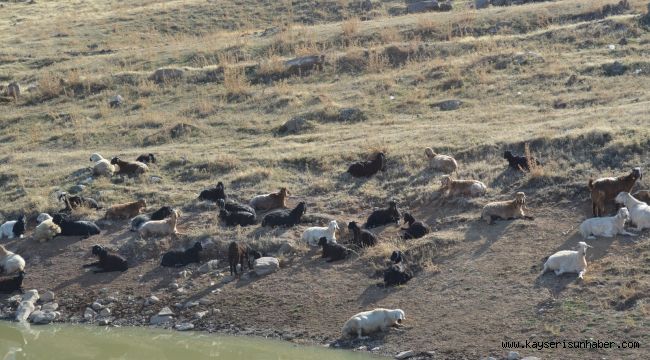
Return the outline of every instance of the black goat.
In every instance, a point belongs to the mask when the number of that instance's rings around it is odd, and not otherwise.
[[[295,208],[290,211],[285,209],[283,210],[278,210],[268,213],[264,218],[262,222],[262,226],[284,226],[291,227],[295,225],[300,223],[302,217],[306,211],[306,206],[304,202],[300,202]]]
[[[128,264],[126,260],[120,256],[113,254],[109,254],[106,249],[99,245],[94,245],[92,248],[92,255],[99,257],[99,261],[92,263],[83,265],[84,268],[89,267],[97,267],[101,269],[97,270],[93,270],[94,273],[100,273],[118,271],[122,272],[128,270]]]
[[[66,207],[59,212],[69,212],[76,208],[85,207],[92,209],[100,210],[102,208],[95,199],[85,197],[78,195],[71,196],[67,193],[63,193],[59,195],[58,200],[64,202],[65,206]]]
[[[373,160],[369,161],[364,161],[356,162],[350,165],[347,171],[349,173],[354,177],[369,177],[375,174],[381,170],[383,171],[385,168],[385,155],[383,152],[379,152]]]
[[[9,277],[0,279],[0,293],[10,294],[15,291],[19,291],[20,293],[24,293],[22,285],[25,274],[25,271],[21,271],[14,277]]]
[[[141,214],[136,216],[131,220],[131,224],[130,231],[138,231],[139,227],[146,222],[152,220],[161,220],[165,219],[171,215],[174,210],[171,206],[164,206],[150,214]]]
[[[200,200],[205,201],[207,200],[215,202],[222,198],[224,200],[228,197],[225,193],[225,188],[222,182],[218,182],[218,183],[215,187],[203,190],[200,194],[198,198]]]
[[[14,237],[19,238],[25,233],[26,227],[26,219],[25,215],[21,215],[14,224],[12,231],[14,235]]]
[[[199,254],[203,249],[202,243],[197,241],[194,246],[190,248],[183,251],[170,251],[164,254],[161,261],[161,266],[172,267],[178,267],[185,266],[191,263],[197,263],[200,261]]]
[[[424,236],[430,232],[430,229],[424,223],[420,221],[416,221],[414,217],[408,213],[406,211],[403,215],[404,223],[408,223],[409,227],[400,229],[406,231],[402,236],[403,239],[415,239],[420,238]]]
[[[156,163],[156,159],[153,153],[148,153],[150,154],[143,154],[137,157],[136,161],[141,162],[146,164],[151,163]]]
[[[231,212],[248,212],[255,215],[256,213],[252,207],[248,205],[239,203],[235,201],[228,199],[227,200],[221,199],[217,199],[217,203],[220,209],[224,209]]]
[[[253,269],[250,257],[254,257],[253,251],[245,244],[234,242],[234,241],[230,243],[228,250],[228,258],[230,267],[230,271],[231,275],[237,275],[237,264],[241,264],[241,271],[243,272],[245,267],[244,259],[248,265],[249,269]]]
[[[384,272],[384,284],[386,287],[406,284],[413,276],[413,274],[403,263],[399,263],[390,265]]]
[[[511,151],[506,150],[503,157],[508,161],[509,167],[515,170],[520,171],[530,171],[529,163],[529,159],[525,156],[513,155]],[[540,162],[534,158],[530,158],[532,159],[536,165],[541,166]]]
[[[404,259],[404,255],[401,251],[397,250],[395,252],[394,250],[389,260],[395,264],[397,264],[403,261]]]
[[[225,209],[221,209],[219,215],[220,218],[223,219],[227,226],[234,226],[238,225],[242,226],[253,225],[256,223],[256,218],[254,213],[240,211],[236,212],[231,212]]]
[[[367,221],[365,225],[366,228],[372,228],[392,223],[398,224],[400,219],[400,214],[397,208],[397,205],[395,201],[390,201],[388,208],[376,210],[372,212]]]
[[[322,247],[322,258],[328,258],[327,262],[331,262],[341,260],[343,260],[353,251],[337,243],[328,243],[327,237],[321,237],[319,240],[318,245]]]
[[[359,247],[364,247],[373,246],[377,244],[377,237],[371,232],[365,229],[361,229],[355,221],[353,221],[348,224],[348,228],[352,233],[352,237],[351,242]]]
[[[61,229],[61,233],[55,236],[82,236],[86,238],[93,235],[97,235],[101,232],[99,228],[95,223],[88,221],[71,221],[61,214],[55,214],[53,217],[53,222],[58,225]]]

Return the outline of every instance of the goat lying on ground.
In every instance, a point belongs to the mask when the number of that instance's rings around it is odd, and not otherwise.
[[[422,222],[417,220],[410,214],[405,212],[403,215],[404,222],[409,224],[409,228],[401,228],[406,232],[402,236],[403,239],[415,239],[420,238],[424,236],[430,232],[430,228]]]
[[[521,218],[529,220],[534,220],[534,218],[525,214],[524,210],[526,207],[526,197],[524,192],[517,192],[514,199],[506,201],[491,202],[484,206],[481,216],[481,219],[486,220],[489,224],[493,224],[496,219],[502,219],[507,220]]]
[[[178,267],[185,266],[191,263],[198,263],[200,260],[200,253],[203,249],[202,243],[197,241],[194,246],[190,248],[183,251],[170,251],[164,254],[161,261],[161,266],[170,267]]]
[[[327,258],[327,262],[331,262],[340,260],[344,260],[352,251],[344,246],[336,243],[329,243],[327,237],[321,237],[318,242],[318,245],[322,247],[322,258]]]
[[[628,209],[624,207],[618,210],[617,216],[611,217],[591,218],[582,222],[580,226],[580,232],[584,239],[596,239],[596,236],[612,237],[618,234],[633,236],[637,236],[624,230],[625,223],[630,217]]]
[[[361,229],[355,221],[353,221],[348,224],[348,228],[352,234],[351,243],[352,243],[359,247],[375,246],[377,243],[377,237],[370,231],[365,229]]]
[[[395,201],[390,201],[388,208],[383,209],[379,209],[372,212],[367,221],[365,225],[366,228],[372,228],[392,223],[398,224],[400,219],[400,214]]]
[[[100,269],[92,271],[95,273],[100,273],[118,271],[122,272],[128,270],[128,264],[126,260],[118,255],[113,254],[109,254],[108,251],[99,245],[94,245],[92,248],[92,255],[97,256],[99,261],[92,263],[83,265],[84,268],[89,267],[97,267]]]
[[[262,226],[284,226],[291,227],[300,223],[302,217],[306,211],[306,206],[304,202],[300,202],[294,209],[290,211],[286,210],[277,210],[273,212],[268,213],[264,218],[262,222]]]
[[[351,317],[344,325],[342,329],[342,334],[344,338],[356,335],[358,339],[363,339],[363,334],[369,334],[380,331],[385,332],[392,326],[399,325],[405,318],[405,314],[403,310],[399,309],[387,309],[379,308],[371,311],[367,311],[359,313]]]
[[[364,161],[356,162],[350,165],[347,171],[349,173],[354,177],[369,177],[375,174],[381,170],[385,170],[385,163],[386,161],[384,152],[379,152],[373,160],[369,161]]]
[[[530,164],[532,160],[537,166],[541,166],[540,162],[534,158],[529,159],[525,156],[513,155],[511,151],[507,150],[504,153],[504,158],[509,162],[509,167],[515,170],[520,171],[530,171]]]

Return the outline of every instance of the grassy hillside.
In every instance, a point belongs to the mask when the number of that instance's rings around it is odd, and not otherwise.
[[[647,334],[650,290],[648,236],[597,241],[585,282],[576,283],[572,277],[537,276],[544,257],[580,241],[574,230],[590,213],[588,178],[623,174],[636,165],[648,170],[650,87],[650,31],[643,24],[647,1],[581,0],[553,1],[476,10],[469,7],[474,1],[455,1],[451,13],[406,14],[404,1],[373,0],[370,11],[349,0],[252,1],[96,1],[70,2],[38,0],[35,4],[0,0],[0,34],[0,85],[18,80],[22,91],[20,99],[0,98],[0,212],[6,221],[25,211],[34,223],[37,213],[62,208],[55,195],[89,178],[90,153],[133,159],[139,154],[153,152],[161,160],[150,172],[163,180],[102,178],[91,181],[83,192],[107,205],[144,197],[153,209],[166,204],[181,207],[180,237],[155,245],[157,252],[205,238],[224,243],[236,239],[267,244],[295,243],[306,225],[292,230],[228,229],[218,224],[213,206],[195,201],[199,190],[223,180],[228,194],[242,201],[285,185],[292,193],[290,205],[306,200],[309,213],[322,213],[341,221],[364,220],[372,209],[393,199],[437,230],[428,237],[408,243],[396,240],[397,228],[390,227],[381,233],[383,245],[340,267],[324,267],[303,247],[286,260],[289,268],[250,286],[227,285],[232,294],[254,294],[262,288],[284,287],[283,298],[268,299],[276,312],[287,312],[299,305],[307,316],[279,320],[295,336],[322,342],[334,339],[345,319],[361,309],[398,305],[407,311],[410,329],[379,340],[383,353],[407,349],[436,350],[443,359],[504,354],[499,341],[533,338],[640,340],[642,349],[600,351],[597,356],[639,358],[650,339]],[[457,177],[482,180],[489,188],[486,198],[467,200],[439,199],[439,174],[428,168],[424,147],[455,156],[460,165]],[[372,287],[387,255],[396,247],[414,254],[422,271],[405,289],[390,291]],[[503,222],[491,227],[477,220],[482,206],[489,201],[509,199],[515,191],[526,191],[535,222]],[[387,154],[387,170],[368,180],[356,180],[344,173],[349,163],[381,150]],[[257,322],[245,315],[243,304],[219,297],[222,314],[217,321],[242,327],[279,328],[260,314]],[[523,151],[526,143],[544,167],[524,176],[506,170],[503,150]],[[334,323],[324,325],[318,306],[298,294],[304,286],[325,297],[339,279],[350,288],[330,297]],[[283,64],[288,58],[325,54],[324,68],[289,77]],[[55,265],[66,253],[83,262],[90,240],[68,243],[68,251],[47,253],[60,245],[38,245]],[[124,250],[131,236],[120,223],[101,241]],[[183,77],[157,82],[151,75],[160,67],[182,69]],[[47,285],[48,263],[34,262],[36,276],[32,286]],[[280,126],[298,116],[308,125],[297,133],[281,133]],[[545,357],[582,358],[593,353],[546,350]],[[443,112],[437,104],[454,98],[463,102],[457,110]],[[132,289],[141,285],[134,275],[124,275],[122,286]],[[124,105],[112,109],[108,101],[119,93],[124,99]],[[362,114],[351,121],[343,116],[350,107]],[[140,265],[151,271],[157,261],[153,256]],[[82,212],[81,216],[95,220],[104,214]],[[67,281],[61,288],[72,293],[76,285]]]

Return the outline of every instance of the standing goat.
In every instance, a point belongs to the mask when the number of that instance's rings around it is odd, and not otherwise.
[[[590,179],[588,185],[591,192],[592,208],[593,216],[599,217],[605,215],[605,208],[607,203],[612,203],[617,195],[621,192],[625,192],[629,193],[636,182],[642,178],[642,173],[640,168],[636,167],[627,175],[617,177],[601,178],[596,180]]]

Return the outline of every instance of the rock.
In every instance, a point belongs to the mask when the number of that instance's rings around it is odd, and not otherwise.
[[[190,308],[195,307],[199,305],[199,302],[197,301],[187,301],[189,302],[185,303],[184,307],[186,308]]]
[[[541,360],[540,358],[533,356],[528,356],[521,359],[522,360]]]
[[[344,108],[339,111],[338,122],[358,122],[367,120],[367,117],[363,111],[358,108]]]
[[[162,181],[162,177],[158,176],[152,176],[149,178],[150,182],[155,183],[160,183]]]
[[[55,298],[55,294],[51,291],[46,291],[40,296],[40,300],[44,303],[47,303],[52,302]]]
[[[57,310],[59,306],[58,303],[54,302],[51,302],[44,304],[41,309],[41,310],[46,311],[55,311]]]
[[[295,248],[290,243],[286,242],[279,247],[277,254],[281,255],[284,254],[290,254],[295,252]]]
[[[78,184],[71,187],[70,186],[69,193],[72,194],[77,194],[82,192],[85,190],[86,186],[81,184]]]
[[[207,298],[203,298],[199,299],[199,304],[204,305],[208,305],[212,304],[213,301]]]
[[[197,271],[200,273],[205,274],[212,271],[217,270],[218,266],[218,260],[214,259],[216,260],[211,260],[204,264],[199,267]]]
[[[57,319],[59,315],[59,313],[54,311],[45,311],[39,310],[34,312],[33,312],[30,317],[30,321],[34,324],[48,324]]]
[[[440,7],[437,1],[433,0],[429,0],[431,1],[422,1],[411,3],[407,5],[407,12],[410,13],[416,13],[432,11],[439,11]]]
[[[175,68],[162,68],[156,70],[148,79],[152,80],[157,83],[161,83],[169,81],[177,80],[182,78],[185,72],[181,69]]]
[[[22,300],[22,295],[15,295],[13,296],[12,296],[6,300],[7,304],[14,305],[15,305],[19,304]]]
[[[602,65],[602,69],[605,75],[608,76],[619,76],[624,74],[628,69],[625,65],[617,61],[613,62],[615,63],[608,64],[604,64]]]
[[[104,304],[109,304],[117,302],[118,299],[116,297],[112,296],[108,296],[103,303]]]
[[[107,317],[111,315],[111,310],[109,308],[105,308],[101,310],[99,314],[103,317]]]
[[[86,321],[90,321],[94,319],[97,315],[97,314],[92,308],[88,307],[87,307],[83,315],[83,317]]]
[[[157,315],[164,316],[174,316],[174,314],[172,310],[168,307],[164,307],[159,311]]]
[[[173,316],[167,316],[155,315],[151,317],[150,322],[151,325],[161,325],[173,322],[174,318]]]
[[[21,301],[23,302],[27,301],[28,302],[35,303],[40,299],[39,294],[37,290],[33,289],[25,292],[22,297]]]
[[[16,311],[16,318],[15,316],[16,321],[21,322],[25,322],[29,317],[35,309],[34,303],[30,301],[22,301]]]
[[[107,326],[111,324],[111,319],[109,318],[103,318],[98,321],[98,326]]]
[[[178,283],[174,282],[170,284],[169,287],[171,289],[178,289],[180,287]]]
[[[436,106],[442,111],[449,111],[456,110],[462,105],[462,101],[455,99],[451,100],[447,100],[437,103]]]
[[[474,3],[475,9],[482,9],[486,8],[490,5],[489,0],[474,0]]]
[[[253,268],[257,276],[262,276],[267,275],[273,273],[279,269],[279,259],[272,257],[262,257],[255,260]]]
[[[151,295],[145,300],[144,305],[145,306],[149,306],[157,303],[160,301],[159,298],[153,295]]]
[[[298,116],[299,117],[294,117],[286,122],[278,128],[278,132],[284,134],[290,134],[288,133],[295,134],[300,133],[306,130],[313,128],[313,125],[309,121],[302,117]]]
[[[200,311],[195,313],[194,316],[195,319],[201,319],[207,315],[208,313],[208,311]]]
[[[194,329],[194,325],[191,323],[179,323],[174,326],[175,329],[179,331],[186,331]]]
[[[95,301],[91,306],[91,308],[95,311],[99,311],[103,309],[104,307],[99,301]]]
[[[181,278],[185,279],[192,275],[191,271],[185,270],[182,271],[178,273],[178,277]]]
[[[124,100],[122,96],[118,94],[118,95],[112,97],[109,101],[109,106],[112,108],[114,108],[122,106],[124,102]]]
[[[394,358],[400,360],[409,358],[415,356],[415,352],[412,350],[408,350],[410,351],[405,351],[398,353]]]
[[[509,351],[507,355],[507,360],[519,360],[520,358],[520,356],[518,352],[514,351]]]

